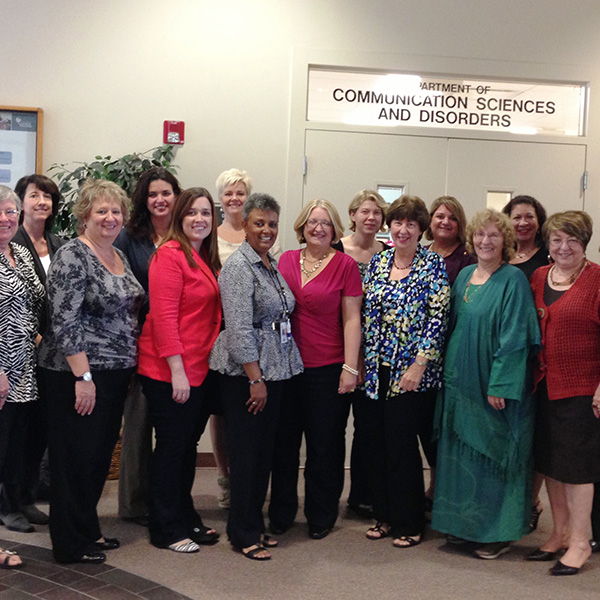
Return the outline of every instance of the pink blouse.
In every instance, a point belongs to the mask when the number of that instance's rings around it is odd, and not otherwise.
[[[349,256],[338,251],[320,273],[315,273],[303,288],[299,262],[301,250],[293,250],[284,253],[279,260],[278,267],[293,293],[297,302],[292,317],[292,334],[299,348],[304,365],[308,368],[324,366],[344,362],[344,343],[342,313],[342,298],[348,296],[362,296],[362,282],[356,261]]]

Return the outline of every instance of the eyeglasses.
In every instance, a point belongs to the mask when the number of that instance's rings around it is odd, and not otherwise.
[[[555,247],[560,247],[565,241],[570,249],[582,244],[577,238],[571,237],[567,239],[563,238],[554,237],[549,239],[549,245]]]
[[[330,221],[324,220],[319,220],[311,218],[309,218],[306,223],[311,229],[315,229],[318,225],[321,225],[323,229],[332,229],[334,224]]]
[[[11,218],[15,217],[19,215],[19,210],[15,209],[8,209],[4,210],[0,210],[0,215],[4,215],[9,218]]]
[[[503,238],[502,234],[498,233],[493,233],[489,234],[485,232],[481,231],[478,231],[473,234],[473,239],[481,241],[487,236],[491,242],[496,242]]]

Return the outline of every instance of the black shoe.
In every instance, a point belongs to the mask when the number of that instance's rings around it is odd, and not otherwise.
[[[57,562],[64,564],[72,564],[76,563],[89,564],[100,564],[106,562],[106,555],[102,552],[91,551],[84,554],[77,559],[71,560],[57,560]]]
[[[0,515],[0,524],[3,524],[8,530],[23,533],[29,533],[35,531],[34,527],[29,522],[25,516],[20,512],[15,512],[4,515]]]
[[[269,525],[269,530],[272,534],[277,535],[281,535],[287,532],[292,526],[292,524],[286,525],[280,525],[270,522]]]
[[[373,518],[372,506],[365,504],[348,504],[348,510],[352,512],[361,519],[370,520]]]
[[[96,541],[94,545],[97,549],[106,551],[107,550],[111,550],[116,549],[120,547],[120,541],[116,538],[106,538],[105,536],[104,541]]]
[[[309,528],[309,537],[312,539],[316,540],[320,540],[326,537],[330,534],[332,530],[331,528],[319,529]]]
[[[592,553],[595,553],[600,552],[600,543],[597,541],[593,539],[590,540],[590,545],[592,549]]]
[[[23,506],[21,508],[21,512],[30,524],[48,525],[49,521],[49,516],[45,513],[40,510],[33,504],[29,505]]]
[[[149,515],[140,515],[142,516],[132,517],[123,517],[123,521],[124,520],[128,522],[134,523],[143,527],[149,527]]]
[[[555,560],[557,557],[557,552],[544,551],[538,548],[526,556],[525,560],[531,561],[544,562]]]
[[[496,542],[494,543],[485,543],[479,548],[473,551],[473,555],[477,558],[489,560],[492,560],[497,558],[503,554],[509,552],[510,548],[510,542]]]
[[[189,536],[194,542],[200,545],[211,545],[215,544],[219,541],[220,535],[219,533],[213,530],[212,533],[207,533],[213,529],[206,526],[200,527],[194,527],[190,533]]]
[[[565,565],[559,560],[553,567],[548,570],[552,575],[559,576],[566,576],[579,574],[578,573],[580,569],[576,567]]]

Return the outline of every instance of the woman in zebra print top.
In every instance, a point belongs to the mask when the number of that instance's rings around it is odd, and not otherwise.
[[[25,428],[32,401],[37,400],[37,388],[35,374],[35,358],[39,319],[44,293],[44,288],[35,273],[31,255],[25,248],[9,242],[17,230],[21,204],[17,195],[6,186],[0,186],[0,324],[0,411],[0,504],[3,522],[10,528],[11,515],[18,513],[20,472],[24,455]],[[19,558],[0,550],[0,556],[5,556],[1,563],[5,568],[17,568],[21,563]]]

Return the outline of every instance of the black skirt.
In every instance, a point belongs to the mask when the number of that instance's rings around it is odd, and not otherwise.
[[[592,408],[592,396],[579,396],[556,400],[549,400],[545,380],[540,383],[537,398],[537,411],[534,453],[536,471],[563,483],[574,484],[594,483],[600,481],[600,419],[595,418]]]

